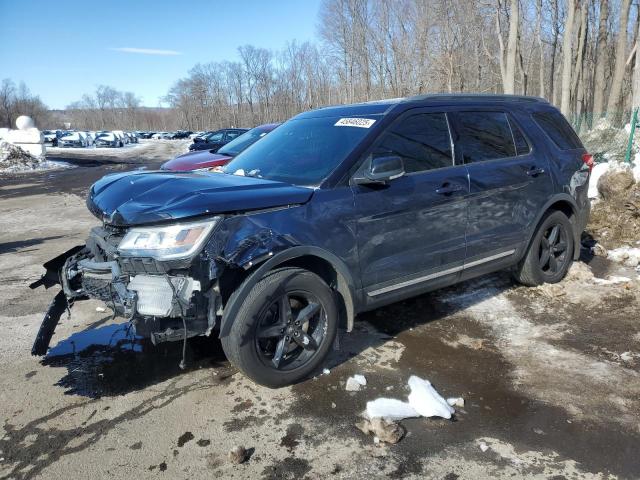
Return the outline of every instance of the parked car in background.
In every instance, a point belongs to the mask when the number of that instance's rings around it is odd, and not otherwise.
[[[280,125],[278,122],[271,124],[267,124],[256,127],[237,137],[233,140],[223,146],[216,152],[209,150],[198,150],[189,152],[179,156],[165,163],[160,168],[164,170],[183,171],[203,169],[211,169],[223,166],[227,163],[234,157],[243,151]]]
[[[248,129],[239,129],[234,128],[230,129],[222,129],[208,134],[202,137],[195,137],[194,142],[189,147],[189,151],[200,150],[209,150],[215,152],[224,145],[244,133],[248,131]]]
[[[189,138],[193,140],[195,137],[199,137],[203,135],[204,135],[205,132],[201,131],[197,131],[199,132],[195,132],[189,135]]]
[[[79,132],[68,132],[62,136],[58,140],[58,147],[88,147],[88,142],[86,134],[83,132]]]
[[[113,134],[114,132],[122,141],[124,145],[129,144],[130,142],[130,140],[126,133],[122,130],[113,130]]]
[[[85,138],[86,145],[84,146],[90,147],[94,145],[94,137],[91,132],[85,131],[81,132],[80,132]]]
[[[189,138],[189,136],[194,132],[188,131],[178,130],[171,135],[171,139],[182,139]]]
[[[96,134],[95,145],[97,147],[109,147],[113,148],[122,147],[123,145],[121,140],[115,133],[111,132],[102,132]]]
[[[334,346],[339,327],[351,332],[356,314],[495,271],[509,270],[518,282],[531,286],[561,281],[580,252],[580,236],[588,220],[590,206],[587,194],[593,160],[563,115],[547,101],[532,97],[479,95],[426,95],[410,98],[324,108],[296,116],[235,157],[220,173],[125,172],[106,176],[91,187],[86,205],[98,219],[86,242],[46,263],[47,273],[31,286],[62,284],[43,321],[31,353],[44,356],[60,316],[72,305],[88,297],[102,300],[115,314],[131,321],[136,335],[150,337],[153,342],[186,341],[188,337],[217,332],[228,360],[253,381],[273,388],[297,382],[317,372]]]
[[[50,145],[54,147],[58,146],[58,141],[61,136],[63,136],[63,132],[59,130],[44,130],[43,132],[44,142],[46,145]]]
[[[154,139],[169,139],[170,135],[170,133],[168,132],[158,132],[154,134],[153,134],[151,138]]]

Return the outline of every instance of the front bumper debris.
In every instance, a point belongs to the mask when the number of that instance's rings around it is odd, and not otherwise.
[[[132,323],[137,335],[150,338],[154,344],[169,341],[177,341],[185,338],[209,333],[216,324],[216,313],[221,304],[217,289],[208,287],[208,293],[203,293],[200,281],[193,278],[188,267],[177,269],[154,265],[144,259],[118,258],[103,229],[95,228],[85,246],[78,246],[44,264],[46,272],[39,280],[31,284],[31,288],[42,286],[48,288],[59,283],[62,288],[53,299],[45,315],[32,349],[32,355],[45,355],[57,326],[63,313],[70,310],[75,301],[91,298],[103,301],[112,311],[114,317],[121,317]]]

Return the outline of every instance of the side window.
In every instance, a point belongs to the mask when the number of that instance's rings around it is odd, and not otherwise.
[[[459,143],[465,163],[470,163],[512,157],[516,155],[516,151],[509,123],[506,114],[502,112],[460,112],[455,115],[460,128]]]
[[[535,121],[541,128],[551,139],[560,150],[569,150],[582,148],[582,144],[572,128],[561,113],[557,111],[547,111],[543,112],[537,112],[532,115]]]
[[[242,132],[236,131],[228,131],[226,140],[229,141],[233,140],[234,139],[239,136]]]
[[[403,159],[405,172],[412,173],[452,166],[453,162],[449,130],[446,114],[442,113],[426,113],[412,115],[407,117],[383,134],[377,142],[372,153],[374,157],[393,155],[399,156]]]
[[[519,156],[528,154],[532,150],[526,138],[516,122],[509,115],[508,117],[512,132],[516,150],[516,154]]]
[[[217,142],[221,142],[223,138],[224,134],[223,132],[217,132],[207,137],[207,141],[212,143]]]

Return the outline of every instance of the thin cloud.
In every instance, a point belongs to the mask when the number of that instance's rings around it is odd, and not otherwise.
[[[146,55],[171,56],[182,55],[182,52],[172,50],[152,49],[141,48],[125,47],[121,47],[119,48],[111,48],[110,50],[127,53],[130,53]]]

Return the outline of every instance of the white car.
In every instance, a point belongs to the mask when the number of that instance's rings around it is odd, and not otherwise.
[[[58,147],[87,147],[88,143],[86,135],[84,132],[70,132],[58,139]]]
[[[127,145],[125,144],[129,143],[129,137],[121,130],[113,130],[113,133],[115,133],[117,137],[121,140],[123,145]]]
[[[159,132],[150,137],[153,139],[168,139],[170,135],[169,132]]]

